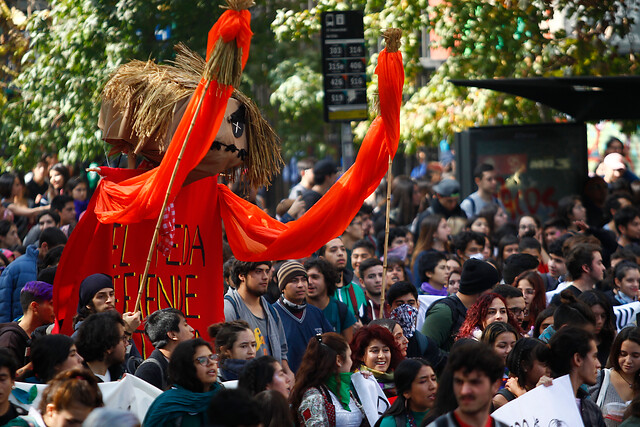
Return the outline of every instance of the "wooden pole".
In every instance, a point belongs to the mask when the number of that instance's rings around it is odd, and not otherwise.
[[[147,286],[147,280],[150,267],[158,237],[164,213],[166,209],[171,191],[179,165],[197,118],[203,103],[204,97],[209,88],[211,81],[207,79],[203,94],[200,98],[180,152],[177,158],[172,174],[158,218],[150,246],[144,272],[141,280],[139,284],[138,294],[134,308],[134,312],[138,310],[141,304],[141,299],[143,291]]]
[[[381,295],[380,312],[380,318],[384,318],[384,309],[387,280],[388,259],[388,255],[390,220],[390,210],[391,190],[392,168],[392,163],[393,159],[389,155],[387,178],[386,212],[385,231],[383,263],[383,271]]]

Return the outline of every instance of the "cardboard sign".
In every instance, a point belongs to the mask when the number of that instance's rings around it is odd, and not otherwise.
[[[565,376],[554,379],[551,387],[539,386],[503,406],[490,415],[496,419],[512,427],[557,426],[577,427],[584,426],[576,402],[569,376]]]

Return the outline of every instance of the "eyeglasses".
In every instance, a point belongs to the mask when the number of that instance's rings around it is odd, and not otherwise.
[[[196,357],[194,361],[198,363],[202,366],[207,366],[209,361],[213,363],[217,363],[218,359],[218,355],[212,353],[208,356],[204,356]]]
[[[510,310],[512,314],[517,317],[517,316],[521,315],[524,311],[522,308],[516,307],[513,307],[509,308],[509,312]]]
[[[130,343],[129,342],[129,340],[130,336],[126,334],[125,334],[120,337],[121,341],[125,343],[126,344]]]

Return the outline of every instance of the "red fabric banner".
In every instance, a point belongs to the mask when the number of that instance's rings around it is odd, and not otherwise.
[[[190,325],[200,333],[206,335],[206,327],[213,323],[223,321],[222,245],[220,216],[217,205],[217,186],[215,177],[210,177],[193,183],[183,188],[175,200],[176,222],[176,234],[170,256],[165,258],[156,249],[142,299],[142,313],[143,317],[160,308],[174,307],[184,312]],[[133,311],[156,220],[146,220],[127,225],[99,223],[93,210],[96,198],[91,204],[72,234],[59,265],[54,288],[54,304],[58,321],[62,321],[61,333],[72,334],[72,320],[77,308],[80,283],[88,275],[100,272],[112,275],[116,297],[116,307],[119,312]],[[152,349],[147,341],[141,349],[148,354]],[[135,339],[140,346],[142,333]]]

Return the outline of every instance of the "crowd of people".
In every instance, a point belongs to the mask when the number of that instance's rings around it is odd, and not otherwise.
[[[552,384],[555,378],[568,375],[585,426],[640,425],[640,328],[631,325],[617,332],[613,307],[638,301],[640,282],[640,210],[634,183],[640,180],[629,171],[617,143],[612,141],[597,174],[585,181],[584,193],[562,197],[554,215],[543,222],[531,213],[511,217],[497,196],[498,178],[491,164],[479,164],[473,173],[477,191],[460,201],[460,186],[443,167],[426,166],[421,177],[397,176],[391,181],[390,217],[386,217],[385,183],[359,211],[341,236],[331,239],[307,259],[243,262],[228,254],[224,267],[224,322],[210,325],[205,336],[196,337],[184,314],[176,308],[159,309],[142,319],[139,312],[117,312],[112,278],[105,272],[90,275],[81,282],[73,336],[50,334],[55,315],[52,303],[53,281],[64,244],[87,205],[91,185],[64,166],[45,157],[26,177],[11,172],[0,175],[0,264],[0,421],[0,425],[98,425],[105,420],[114,425],[183,426],[208,425],[233,426],[503,426],[490,413],[537,387]],[[300,218],[335,183],[339,170],[331,160],[299,162],[300,181],[274,213],[284,223]],[[104,407],[98,383],[116,381],[129,373],[163,391],[150,406],[143,421],[132,414]],[[47,385],[39,404],[27,413],[8,399],[15,381]],[[131,336],[141,328],[155,349],[144,360]],[[370,390],[379,397],[372,417]],[[384,260],[385,239],[388,243],[388,257]],[[255,193],[249,199],[260,204]]]

